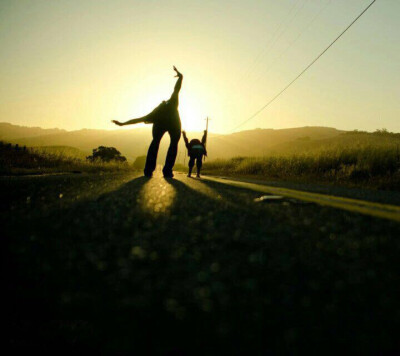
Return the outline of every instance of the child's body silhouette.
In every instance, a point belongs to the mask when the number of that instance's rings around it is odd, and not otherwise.
[[[207,130],[205,130],[201,141],[197,139],[193,139],[189,142],[185,131],[183,131],[183,136],[185,143],[187,150],[188,148],[189,164],[189,168],[188,177],[191,177],[192,170],[196,160],[197,172],[197,177],[200,177],[200,175],[202,164],[203,155],[207,156],[207,152],[205,146],[207,138]]]

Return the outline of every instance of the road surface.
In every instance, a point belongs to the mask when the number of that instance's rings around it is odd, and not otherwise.
[[[205,176],[205,179],[209,181],[225,184],[236,187],[253,190],[253,191],[267,194],[266,198],[270,195],[276,199],[287,198],[296,199],[300,201],[315,203],[321,205],[328,206],[353,212],[356,212],[374,217],[382,218],[400,222],[400,206],[359,199],[349,198],[328,194],[324,194],[289,188],[272,186],[265,184],[255,183],[250,181],[238,179],[231,179],[224,177]],[[257,200],[262,201],[263,199]]]
[[[139,350],[161,354],[258,354],[309,351],[331,353],[341,350],[360,353],[399,352],[397,332],[400,323],[399,280],[400,224],[393,220],[340,209],[291,196],[276,200],[258,199],[265,193],[207,179],[190,179],[179,173],[173,180],[156,176],[151,179],[127,173],[96,175],[71,175],[1,178],[1,221],[3,240],[3,291],[8,318],[6,342],[15,348],[34,348],[44,351],[62,350],[66,352],[99,351],[124,354]]]

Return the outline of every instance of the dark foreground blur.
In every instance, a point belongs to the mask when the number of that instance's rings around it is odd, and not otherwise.
[[[118,174],[4,178],[0,179],[3,272],[2,281],[6,330],[4,343],[16,350],[37,350],[43,353],[101,352],[123,354],[141,353],[174,354],[250,354],[314,352],[328,354],[342,351],[368,354],[400,352],[397,334],[400,322],[399,281],[400,224],[301,202],[284,200],[275,202],[255,203],[256,193],[214,183],[187,178],[180,175],[173,180],[166,180],[158,176],[150,180],[125,173]]]

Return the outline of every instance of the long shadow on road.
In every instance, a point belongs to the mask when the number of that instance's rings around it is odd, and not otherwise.
[[[8,272],[5,281],[10,319],[9,339],[15,346],[25,344],[45,351],[60,347],[67,351],[131,352],[140,349],[158,353],[177,352],[192,354],[232,354],[276,352],[291,352],[310,349],[329,352],[343,348],[360,351],[393,351],[397,349],[396,333],[399,309],[397,275],[398,242],[395,238],[399,231],[399,225],[314,205],[254,204],[255,193],[214,183],[188,179],[180,175],[174,180],[137,178],[121,185],[115,190],[61,207],[57,206],[49,213],[31,218],[22,216],[7,225],[5,231],[9,242],[6,263]]]

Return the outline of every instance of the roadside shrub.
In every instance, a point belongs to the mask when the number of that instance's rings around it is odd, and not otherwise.
[[[92,162],[98,161],[107,162],[115,161],[116,162],[125,162],[127,161],[126,157],[122,156],[121,155],[121,154],[116,148],[112,147],[99,146],[98,148],[94,149],[92,155],[87,157],[86,159]]]

